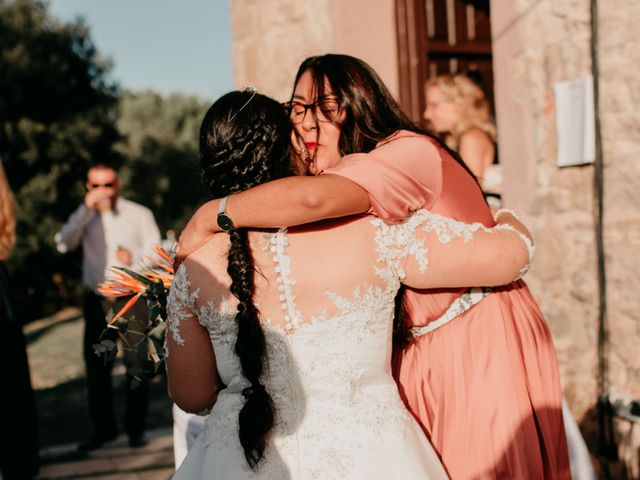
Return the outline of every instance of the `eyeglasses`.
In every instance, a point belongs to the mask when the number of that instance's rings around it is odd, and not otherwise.
[[[99,184],[93,183],[89,184],[89,188],[92,189],[94,189],[100,187],[112,188],[114,186],[114,182],[106,182],[108,183]]]
[[[338,99],[332,98],[328,98],[308,104],[295,101],[286,103],[285,105],[288,110],[290,118],[293,124],[301,124],[304,120],[306,116],[307,110],[313,110],[314,118],[319,122],[336,122],[340,116],[341,108]]]

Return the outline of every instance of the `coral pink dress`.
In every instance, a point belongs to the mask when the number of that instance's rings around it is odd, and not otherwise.
[[[539,307],[522,280],[497,289],[477,304],[441,327],[417,338],[416,342],[394,356],[394,373],[404,400],[428,436],[452,479],[498,478],[503,479],[543,479],[570,478],[568,454],[562,416],[562,396],[556,356],[550,333]],[[481,222],[488,226],[494,225],[492,216],[474,179],[445,151],[427,137],[401,130],[381,143],[371,153],[346,155],[340,165],[324,172],[343,176],[362,186],[370,195],[373,213],[389,221],[401,219],[420,207],[465,222]],[[408,290],[405,294],[405,304],[411,326],[421,326],[438,319],[465,290]]]

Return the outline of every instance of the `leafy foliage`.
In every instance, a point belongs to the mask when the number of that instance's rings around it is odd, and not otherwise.
[[[124,349],[135,351],[138,359],[137,364],[128,366],[126,372],[134,378],[133,388],[142,381],[152,379],[156,376],[165,373],[165,357],[164,342],[166,330],[166,306],[168,289],[163,286],[161,280],[149,284],[144,295],[147,305],[148,319],[145,325],[144,331],[136,331],[130,330],[129,325],[131,318],[122,316],[115,319],[107,317],[109,324],[100,337],[99,342],[92,346],[95,353],[103,358],[105,363],[113,362],[116,357],[118,350],[116,336],[121,338]]]
[[[174,95],[164,98],[153,92],[123,93],[109,75],[111,63],[99,55],[83,22],[66,23],[59,21],[48,12],[46,3],[36,0],[0,0],[0,157],[16,197],[18,222],[16,247],[9,260],[18,318],[27,321],[52,313],[64,305],[81,302],[80,251],[62,256],[55,251],[53,236],[83,199],[86,173],[91,164],[106,163],[118,168],[123,184],[123,195],[152,209],[161,228],[179,230],[203,198],[197,158],[197,129],[207,105],[193,97]]]
[[[116,336],[121,337],[125,350],[134,351],[139,361],[128,367],[127,371],[138,384],[146,379],[151,379],[164,372],[165,358],[164,341],[166,332],[167,304],[168,291],[174,275],[173,259],[169,253],[158,246],[155,249],[156,257],[149,257],[149,268],[139,273],[123,267],[112,268],[110,277],[97,290],[104,295],[116,298],[129,297],[127,303],[114,315],[110,312],[107,318],[107,327],[102,333],[98,343],[93,345],[94,352],[102,357],[105,363],[112,362],[117,354]],[[136,302],[144,297],[146,301],[146,319],[137,319],[126,316]]]
[[[126,197],[149,206],[152,210],[161,229],[181,230],[189,217],[205,197],[197,161],[199,125],[208,106],[194,97],[174,94],[164,98],[151,90],[140,93],[125,92],[120,102],[117,125],[123,139],[115,147],[126,160],[120,172],[124,185],[123,193]]]
[[[0,156],[16,198],[18,223],[17,229],[18,241],[10,261],[18,315],[24,320],[35,318],[53,310],[78,294],[77,282],[66,281],[79,277],[78,261],[60,257],[55,251],[53,236],[67,216],[81,201],[86,170],[92,162],[118,162],[118,156],[112,146],[119,136],[115,125],[118,89],[108,76],[109,64],[98,56],[87,29],[81,22],[62,24],[49,15],[44,4],[35,0],[0,0]]]

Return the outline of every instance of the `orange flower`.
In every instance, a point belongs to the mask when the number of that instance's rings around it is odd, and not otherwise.
[[[98,292],[106,296],[116,297],[120,297],[144,293],[146,286],[142,281],[134,278],[130,275],[116,267],[109,270],[115,276],[103,283],[99,284]]]
[[[113,325],[118,319],[128,312],[142,295],[142,293],[138,293],[130,298],[127,302],[117,314],[110,320],[109,325]]]
[[[141,274],[148,278],[154,280],[158,280],[162,281],[163,285],[165,288],[169,288],[173,279],[172,275],[163,274],[150,271],[145,271]]]
[[[173,259],[162,247],[157,245],[154,247],[154,251],[160,259],[159,260],[155,258],[151,257],[145,257],[154,264],[170,274],[174,274]]]
[[[110,320],[109,324],[113,324],[119,318],[126,314],[137,301],[142,296],[146,294],[149,287],[160,281],[165,289],[169,288],[173,279],[174,270],[172,257],[163,249],[156,245],[154,249],[159,258],[149,257],[146,258],[154,265],[160,268],[160,272],[148,270],[138,273],[123,267],[113,267],[109,269],[111,274],[109,278],[103,283],[99,284],[97,291],[103,295],[111,297],[131,297],[120,311]]]

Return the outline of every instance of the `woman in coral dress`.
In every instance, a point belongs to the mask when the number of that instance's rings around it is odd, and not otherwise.
[[[391,342],[394,300],[401,283],[423,288],[464,285],[469,279],[498,286],[519,277],[531,258],[531,241],[525,228],[507,212],[499,215],[500,224],[492,229],[457,222],[421,209],[401,224],[389,225],[368,214],[295,228],[264,230],[232,230],[216,234],[178,267],[167,303],[167,368],[169,393],[179,407],[198,412],[211,409],[202,431],[175,475],[174,480],[446,480],[448,476],[417,422],[406,410],[391,372]],[[201,125],[200,160],[204,181],[214,196],[225,196],[289,174],[289,119],[281,104],[256,92],[238,91],[221,96],[209,109]],[[494,258],[506,256],[497,266]]]
[[[562,418],[562,398],[556,355],[548,327],[533,297],[522,280],[493,290],[405,290],[404,303],[415,342],[396,354],[395,374],[406,405],[420,423],[452,479],[499,478],[553,479],[570,477],[566,440]],[[291,106],[291,118],[295,128],[294,142],[313,177],[296,177],[277,180],[232,196],[226,208],[236,227],[267,227],[291,225],[368,211],[387,221],[399,221],[422,207],[456,220],[494,225],[480,188],[468,169],[436,140],[423,133],[407,119],[373,70],[361,60],[342,55],[327,55],[305,59],[297,74]],[[184,256],[220,229],[212,221],[220,203],[216,199],[202,206],[192,219],[181,237],[179,255]]]

